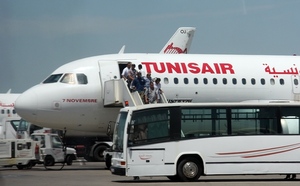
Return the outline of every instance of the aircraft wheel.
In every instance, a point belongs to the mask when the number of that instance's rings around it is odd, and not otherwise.
[[[104,159],[104,157],[103,152],[108,148],[104,145],[98,145],[95,149],[93,155],[94,155],[94,159],[97,161],[103,161]]]

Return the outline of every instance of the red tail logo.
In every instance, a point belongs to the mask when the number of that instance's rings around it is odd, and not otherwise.
[[[187,49],[186,47],[183,51],[181,48],[177,47],[173,47],[173,43],[171,43],[171,44],[167,46],[167,47],[164,51],[164,53],[173,54],[178,54],[187,53]]]

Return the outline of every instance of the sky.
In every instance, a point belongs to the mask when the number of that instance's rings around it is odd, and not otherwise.
[[[0,0],[0,93],[6,93],[10,88],[12,93],[21,93],[42,81],[61,65],[78,59],[105,54],[117,53],[126,44],[125,53],[158,53],[178,28],[183,26],[196,27],[196,30],[189,53],[200,54],[238,54],[261,55],[300,55],[300,0],[294,0],[166,0],[52,0]]]

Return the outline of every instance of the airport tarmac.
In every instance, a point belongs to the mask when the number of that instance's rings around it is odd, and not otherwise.
[[[19,170],[15,167],[6,167],[0,168],[0,186],[97,186],[101,185],[110,186],[121,185],[125,186],[130,185],[148,186],[151,185],[155,186],[166,185],[192,185],[227,186],[232,186],[236,185],[241,186],[247,185],[268,186],[286,185],[285,186],[299,185],[300,175],[298,175],[298,179],[288,181],[283,179],[285,175],[273,175],[239,176],[202,176],[198,182],[188,183],[176,182],[172,182],[165,177],[141,177],[140,181],[136,181],[131,177],[127,177],[112,175],[110,171],[105,168],[105,164],[102,162],[74,162],[72,166],[66,166],[61,170],[46,170],[42,165],[38,165],[29,170]],[[55,169],[59,169],[61,165],[57,166],[54,166]]]

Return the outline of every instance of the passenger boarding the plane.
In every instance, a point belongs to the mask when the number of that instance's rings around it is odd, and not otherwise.
[[[142,65],[140,63],[138,66],[138,72],[141,72],[141,77],[144,78],[145,76],[146,75],[144,70],[142,69]]]
[[[157,98],[158,94],[157,89],[154,88],[154,84],[151,80],[150,85],[150,87],[148,88],[146,88],[145,93],[145,104],[149,104],[150,102],[150,104],[155,103],[157,102]]]
[[[141,72],[139,72],[138,71],[137,76],[134,80],[133,79],[132,86],[133,91],[138,91],[139,95],[140,94],[142,101],[144,97],[144,89],[145,81],[141,76]]]
[[[131,67],[131,62],[128,62],[126,67],[123,69],[122,74],[121,74],[123,79],[126,81],[128,77],[128,73]]]
[[[123,69],[122,74],[121,74],[123,79],[127,82],[128,89],[130,89],[130,83],[128,79],[129,72],[131,68],[131,64],[132,66],[131,62],[128,62],[126,67]]]
[[[149,88],[150,87],[150,83],[152,80],[151,73],[147,73],[146,77],[144,77],[145,83],[145,89]]]
[[[132,92],[132,83],[135,78],[136,78],[137,72],[135,68],[135,64],[132,64],[130,70],[128,72],[128,79],[127,77],[128,81],[128,82],[130,86],[129,87]]]
[[[161,79],[160,78],[156,78],[155,80],[154,87],[156,90],[157,88],[158,94],[157,93],[158,99],[157,97],[158,101],[156,102],[160,103],[161,101],[161,95],[163,92],[161,88],[161,84],[160,83]]]

